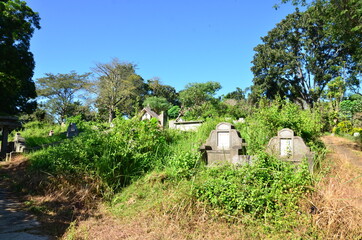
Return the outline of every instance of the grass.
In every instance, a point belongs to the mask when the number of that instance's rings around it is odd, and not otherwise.
[[[361,182],[362,169],[355,166],[350,163],[350,157],[347,156],[336,151],[328,153],[327,158],[329,161],[330,169],[324,178],[316,184],[316,190],[310,198],[310,202],[315,208],[315,214],[313,217],[314,224],[321,233],[321,237],[328,239],[359,239],[362,235],[362,180]],[[346,146],[343,149],[348,150]]]

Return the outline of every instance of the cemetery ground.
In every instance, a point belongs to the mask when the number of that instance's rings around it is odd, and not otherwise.
[[[28,162],[25,157],[20,157],[11,162],[1,162],[0,174],[2,186],[12,191],[12,198],[20,202],[22,207],[21,211],[26,211],[37,216],[41,223],[40,232],[44,235],[48,235],[64,239],[229,239],[268,238],[293,238],[299,236],[304,236],[306,231],[311,238],[356,239],[361,236],[362,222],[362,157],[361,146],[344,138],[332,136],[325,136],[321,138],[329,151],[324,166],[325,172],[323,176],[315,185],[314,192],[300,203],[302,211],[307,212],[311,223],[306,225],[301,218],[300,227],[281,234],[275,232],[267,233],[259,221],[256,225],[244,224],[246,220],[235,217],[234,221],[222,217],[203,203],[191,201],[188,196],[189,186],[186,182],[180,181],[174,183],[166,181],[166,174],[161,172],[152,172],[126,189],[123,197],[127,198],[119,205],[102,201],[93,191],[97,186],[87,187],[84,182],[77,186],[71,184],[68,180],[52,176],[45,172],[36,176],[30,176],[27,169]]]

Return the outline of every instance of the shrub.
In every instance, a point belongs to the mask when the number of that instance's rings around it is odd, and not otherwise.
[[[308,165],[306,162],[297,169],[289,163],[281,161],[264,153],[259,153],[252,165],[247,165],[237,168],[230,166],[224,166],[215,168],[211,168],[203,172],[203,175],[195,182],[194,195],[197,199],[206,203],[219,214],[241,217],[246,214],[251,215],[253,219],[262,219],[277,223],[285,217],[287,212],[296,214],[298,209],[298,201],[301,195],[309,191],[311,183],[311,178],[308,169]]]
[[[351,134],[353,127],[351,122],[349,121],[343,121],[339,123],[338,123],[336,128],[335,131],[336,134]]]

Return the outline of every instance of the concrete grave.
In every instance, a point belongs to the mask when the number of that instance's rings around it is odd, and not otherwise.
[[[14,140],[14,151],[18,153],[21,152],[25,152],[26,150],[25,138],[21,136],[21,134],[20,133],[16,133]]]
[[[11,131],[19,127],[21,127],[21,123],[19,122],[17,117],[9,116],[0,116],[0,120],[1,138],[1,143],[0,160],[3,159],[5,159],[7,154],[12,151],[12,147],[8,149],[8,136]]]
[[[217,125],[215,130],[212,130],[205,144],[201,146],[200,151],[202,152],[205,159],[208,165],[216,165],[224,163],[230,163],[236,165],[238,165],[250,162],[250,156],[245,155],[246,153],[245,148],[246,144],[240,136],[240,134],[231,123],[223,122]]]
[[[294,131],[290,129],[286,128],[279,131],[277,136],[271,138],[267,146],[266,152],[274,155],[280,159],[288,161],[295,163],[300,163],[305,157],[309,160],[310,166],[312,161],[313,155],[309,147],[307,147],[302,138],[298,136],[294,136]]]
[[[78,135],[79,133],[78,129],[75,123],[70,123],[70,125],[68,127],[66,134],[67,138],[70,138]]]

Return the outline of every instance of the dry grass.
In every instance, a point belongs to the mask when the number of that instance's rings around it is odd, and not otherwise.
[[[347,141],[336,138],[334,139],[327,139],[334,141],[329,143],[334,145],[327,157],[331,164],[331,169],[328,175],[317,184],[315,192],[310,201],[315,206],[314,212],[316,213],[313,218],[315,224],[323,233],[325,239],[361,239],[362,235],[362,168],[353,164],[353,161],[359,161],[359,155],[354,155],[352,149],[347,146]]]

